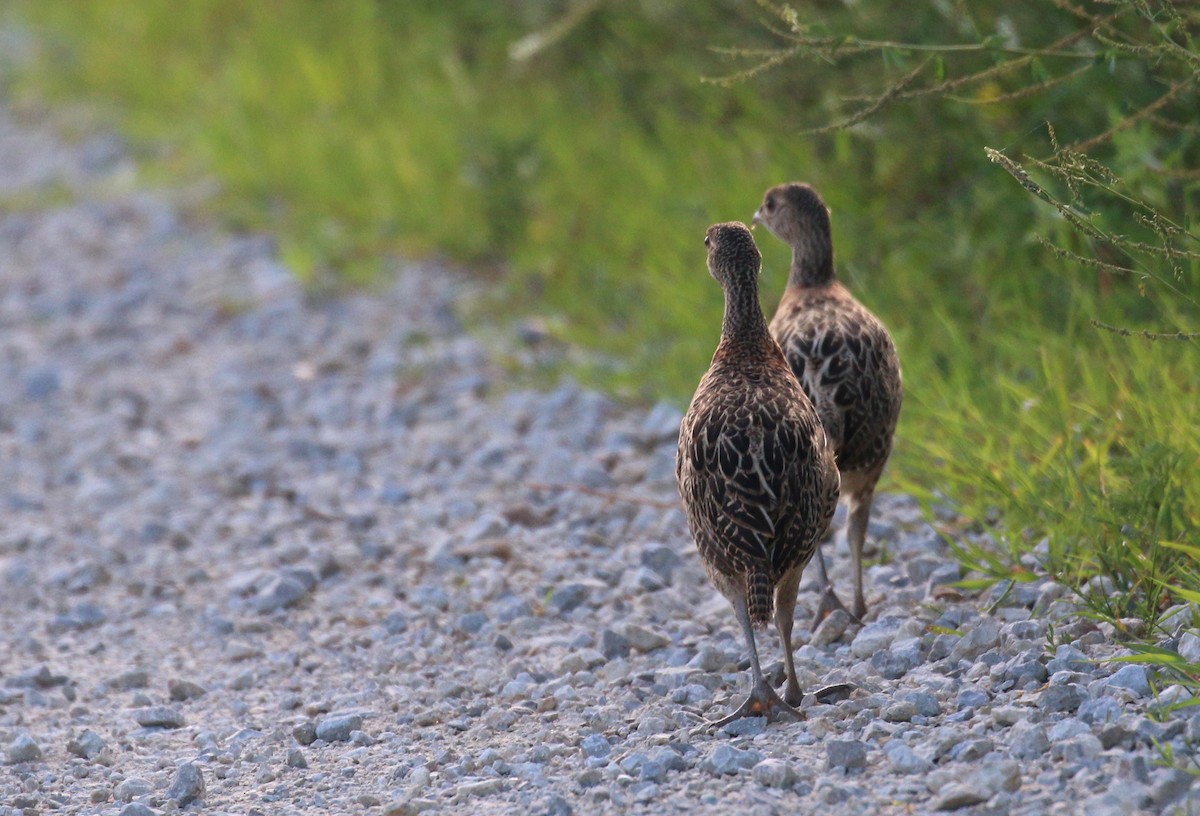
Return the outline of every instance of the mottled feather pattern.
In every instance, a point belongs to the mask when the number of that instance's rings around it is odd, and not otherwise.
[[[777,339],[807,395],[813,403],[837,453],[839,469],[845,472],[872,470],[887,461],[902,402],[901,372],[894,343],[883,324],[838,282],[823,286],[802,288],[789,286],[770,325],[771,334]]]
[[[715,583],[727,594],[746,582],[752,574],[763,570],[773,587],[786,572],[810,560],[818,539],[831,520],[838,497],[838,472],[815,411],[805,396],[776,343],[764,335],[756,350],[723,341],[699,386],[681,429],[677,474],[690,526],[705,564]],[[770,605],[751,609],[755,624],[765,623],[772,611]]]

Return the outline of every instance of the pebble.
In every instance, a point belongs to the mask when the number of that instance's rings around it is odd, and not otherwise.
[[[77,736],[71,739],[67,744],[67,751],[73,755],[88,760],[94,760],[99,756],[106,746],[104,741],[96,732],[86,729]]]
[[[199,766],[191,762],[184,762],[177,767],[174,777],[166,794],[168,798],[174,800],[182,809],[193,803],[202,803],[206,793],[206,788],[203,775]]]
[[[363,717],[357,714],[328,715],[315,724],[315,738],[330,742],[341,742],[350,740],[353,733],[362,729]]]
[[[131,802],[124,807],[120,812],[120,816],[159,816],[160,812],[141,802]]]
[[[37,761],[42,758],[42,750],[28,733],[20,733],[6,746],[6,759],[8,764],[17,764]]]
[[[884,753],[892,770],[899,774],[926,774],[935,767],[931,761],[920,756],[910,747],[900,740],[893,739],[884,746]]]
[[[847,611],[841,609],[835,609],[820,622],[810,640],[811,645],[819,647],[827,646],[841,639],[850,626],[853,620]]]
[[[203,686],[190,681],[177,679],[172,679],[168,681],[168,692],[169,696],[172,701],[181,702],[202,697],[208,692]]]
[[[618,632],[626,639],[632,649],[641,652],[651,652],[665,647],[670,644],[670,640],[667,636],[636,624],[630,623],[625,623],[618,628]]]
[[[1151,691],[1147,669],[1143,666],[1128,664],[1123,666],[1111,675],[1107,680],[1107,685],[1112,688],[1120,688],[1128,690],[1138,697],[1145,697],[1150,695]]]
[[[149,795],[154,789],[150,782],[145,779],[138,777],[128,777],[119,783],[114,790],[115,797],[119,801],[129,802]]]
[[[728,744],[723,744],[718,746],[708,758],[702,762],[701,766],[711,774],[715,776],[736,774],[740,769],[751,769],[763,761],[763,757],[758,752],[740,749]]]
[[[826,767],[830,769],[839,768],[850,770],[856,770],[865,768],[867,764],[867,746],[861,740],[835,740],[827,741],[826,750]]]
[[[1077,710],[1087,696],[1077,685],[1069,684],[1067,685],[1051,686],[1040,693],[1037,702],[1039,708],[1047,713],[1070,712]]]
[[[1009,750],[1012,756],[1018,759],[1035,759],[1046,753],[1050,747],[1050,743],[1045,727],[1039,724],[1026,720],[1015,723],[1008,732],[1009,744]]]
[[[137,709],[133,712],[133,716],[137,723],[144,727],[159,727],[167,729],[182,728],[186,722],[182,712],[172,706],[150,706]]]
[[[760,785],[773,788],[784,788],[789,787],[795,783],[799,777],[794,767],[789,763],[779,759],[769,758],[761,761],[752,767],[751,771],[753,779]]]

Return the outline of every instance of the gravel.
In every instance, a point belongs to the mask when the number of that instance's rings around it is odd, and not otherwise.
[[[1073,591],[1048,579],[979,593],[945,586],[963,573],[912,497],[879,494],[871,531],[889,561],[867,569],[865,626],[837,613],[809,632],[818,587],[802,583],[795,633],[804,722],[766,724],[758,718],[712,728],[745,695],[747,658],[731,607],[711,586],[689,540],[672,479],[679,407],[630,408],[569,381],[531,388],[550,352],[503,325],[464,331],[459,315],[480,312],[476,282],[437,263],[395,263],[377,291],[320,297],[301,291],[269,236],[227,234],[182,215],[195,191],[148,192],[133,185],[135,162],[122,140],[101,134],[67,144],[48,115],[0,108],[0,380],[0,553],[0,813],[392,813],[901,813],[958,810],[985,814],[1161,813],[1200,807],[1190,776],[1158,759],[1193,756],[1200,729],[1187,689],[1126,658],[1115,628],[1081,618]],[[843,593],[851,586],[851,565],[841,536],[825,547],[832,577]],[[1171,617],[1170,644],[1200,654],[1189,609]],[[782,681],[777,639],[772,631],[759,636],[764,672]]]

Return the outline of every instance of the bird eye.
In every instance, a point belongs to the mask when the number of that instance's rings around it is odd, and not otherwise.
[[[775,206],[775,200],[772,198],[768,198],[765,203],[765,209],[769,212],[773,210]]]

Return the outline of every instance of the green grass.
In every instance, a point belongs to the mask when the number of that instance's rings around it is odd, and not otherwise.
[[[1075,586],[1105,574],[1123,591],[1091,600],[1098,614],[1152,616],[1200,585],[1200,561],[1160,542],[1195,542],[1200,525],[1199,343],[1153,343],[1098,331],[1091,318],[1121,325],[1199,325],[1195,307],[1160,288],[1080,269],[1041,247],[1035,233],[1070,242],[1062,221],[986,160],[982,148],[1040,140],[1041,116],[1018,106],[955,114],[930,127],[916,115],[898,118],[885,140],[861,130],[808,139],[793,134],[821,100],[819,75],[722,88],[697,81],[729,68],[706,47],[767,41],[756,12],[738,4],[638,3],[603,5],[557,42],[521,62],[509,59],[509,46],[554,20],[539,4],[516,1],[454,3],[341,0],[335,14],[317,0],[137,0],[11,0],[8,10],[38,33],[41,56],[17,84],[21,93],[95,102],[140,143],[168,145],[150,173],[217,176],[223,187],[212,209],[235,228],[273,231],[292,267],[304,278],[375,281],[390,255],[446,254],[496,279],[497,310],[543,318],[565,337],[597,353],[578,373],[629,398],[686,401],[710,357],[720,325],[720,291],[705,272],[702,235],[712,221],[749,218],[766,186],[795,177],[815,182],[832,206],[841,277],[893,328],[903,357],[907,396],[888,485],[955,506],[970,537],[960,555],[987,577],[1026,576],[1022,558],[1043,542],[1047,569]],[[764,302],[769,310],[782,288],[788,254],[764,234]],[[1125,169],[1144,167],[1145,135],[1135,128],[1123,136],[1114,160]],[[1200,277],[1197,263],[1167,273],[1194,297]],[[1194,202],[1196,182],[1171,194]],[[1103,109],[1079,118],[1104,121]]]

